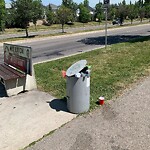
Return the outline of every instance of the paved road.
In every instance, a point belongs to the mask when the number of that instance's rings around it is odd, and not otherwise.
[[[96,110],[88,114],[80,116],[64,126],[59,129],[49,136],[44,138],[33,146],[26,149],[27,150],[149,150],[150,148],[150,114],[149,116],[150,110],[150,77],[149,77],[142,81],[128,90],[118,98],[108,102],[104,105]]]
[[[61,57],[72,54],[79,53],[91,50],[96,48],[103,47],[105,42],[105,34],[104,30],[101,31],[89,32],[78,34],[68,35],[53,37],[31,40],[18,43],[20,42],[14,42],[18,44],[31,46],[33,49],[33,61],[34,63],[55,58]],[[120,42],[128,41],[128,40],[142,36],[150,35],[149,28],[150,24],[145,24],[147,25],[142,25],[136,26],[113,29],[108,30],[108,44],[114,44]],[[2,61],[2,47],[1,45],[0,50],[0,58]]]

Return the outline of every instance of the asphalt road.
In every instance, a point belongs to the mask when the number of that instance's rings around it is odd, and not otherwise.
[[[105,44],[105,31],[103,30],[99,30],[101,31],[96,31],[83,33],[68,35],[58,36],[56,37],[42,38],[34,40],[30,39],[26,41],[16,42],[14,43],[21,45],[31,46],[33,50],[33,63],[44,61],[55,58],[62,57],[73,54],[92,50],[93,49],[103,47]],[[150,27],[149,23],[144,25],[140,25],[128,27],[109,29],[108,32],[108,45],[127,41],[131,39],[143,36],[147,36],[150,35]],[[1,61],[3,57],[2,55],[3,53],[2,46],[0,46],[0,59]]]

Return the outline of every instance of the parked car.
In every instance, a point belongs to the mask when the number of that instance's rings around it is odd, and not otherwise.
[[[69,25],[73,25],[75,24],[71,21],[69,21],[65,24]]]
[[[117,20],[113,20],[112,23],[113,25],[118,24],[120,24],[120,19],[115,19]]]

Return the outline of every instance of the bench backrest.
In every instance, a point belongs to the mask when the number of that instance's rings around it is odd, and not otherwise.
[[[4,63],[8,65],[10,65],[16,69],[21,71],[25,73],[26,74],[32,75],[32,51],[31,47],[23,46],[16,45],[4,43],[3,47],[4,49]]]

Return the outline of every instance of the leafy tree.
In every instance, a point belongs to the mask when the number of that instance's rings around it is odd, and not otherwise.
[[[49,25],[52,25],[54,23],[56,19],[55,20],[55,15],[53,11],[52,10],[50,3],[49,6],[47,10],[46,11],[46,19]]]
[[[74,5],[78,5],[72,1],[74,0],[62,0],[62,5],[63,5],[68,8],[70,9],[74,9],[75,7],[78,7]],[[76,8],[76,9],[77,9],[78,8]]]
[[[103,15],[102,3],[98,2],[100,3],[96,4],[95,9],[96,7],[96,10],[95,13],[96,11],[95,18],[98,19],[99,24],[100,23],[102,19]]]
[[[72,3],[72,0],[62,0],[62,5],[63,5],[68,8],[70,8]]]
[[[5,7],[5,1],[4,0],[0,0],[0,31],[2,31],[3,32],[5,28],[5,14],[6,16]]]
[[[120,25],[122,25],[124,21],[125,17],[126,19],[127,13],[127,6],[125,5],[125,1],[122,2],[124,3],[120,3],[118,7],[116,17],[120,18]]]
[[[149,23],[150,21],[150,0],[145,0],[144,7],[145,5],[145,15],[148,20],[149,18]]]
[[[131,25],[133,21],[133,19],[135,19],[137,15],[137,11],[135,7],[135,5],[131,4],[128,6],[128,16],[131,21]]]
[[[14,14],[16,22],[21,28],[25,29],[26,33],[26,37],[28,37],[28,30],[29,22],[35,21],[33,22],[36,23],[37,19],[39,19],[41,15],[41,1],[39,0],[11,0],[11,4]]]
[[[90,13],[88,9],[88,8],[85,7],[84,4],[81,3],[79,6],[80,13],[79,14],[79,21],[83,23],[88,23],[90,20]]]
[[[32,19],[33,23],[35,26],[36,29],[37,20],[42,18],[43,7],[42,6],[42,1],[40,0],[34,0],[33,3],[33,9],[32,14],[33,12],[32,16],[33,14]]]
[[[144,0],[138,0],[136,4],[139,8],[142,8],[144,4],[143,1]]]
[[[144,16],[145,18],[145,11],[146,13],[145,7],[141,7],[140,9],[139,7],[139,14],[140,20],[142,23]]]
[[[146,6],[145,7],[146,18],[149,19],[149,23],[150,21],[150,4]]]
[[[26,33],[26,37],[28,37],[28,26],[30,21],[32,21],[33,17],[32,18],[33,12],[33,0],[12,0],[12,7],[14,10],[14,12],[16,16],[15,16],[18,23],[18,25],[19,23],[21,27],[25,29]]]
[[[72,12],[71,10],[63,5],[61,5],[61,6],[57,11],[57,17],[62,26],[62,31],[64,34],[64,27],[65,23],[71,20],[72,20],[73,17]]]
[[[6,10],[6,17],[5,24],[6,28],[8,28],[13,27],[14,19],[15,21],[13,14],[15,13],[12,13],[11,9],[7,9],[9,10]]]
[[[89,8],[89,0],[85,0],[83,1],[84,7]]]
[[[140,21],[142,22],[142,21],[145,16],[145,9],[143,0],[137,0],[139,1],[135,2],[135,6],[138,11],[138,17],[140,17]]]
[[[145,0],[144,5],[149,5],[150,4],[150,0]]]
[[[78,7],[77,3],[73,2],[73,0],[64,0],[62,1],[62,5],[63,5],[68,8],[72,11],[73,16],[72,20],[69,21],[73,21],[72,22],[76,20],[76,12],[78,8]]]
[[[109,8],[108,11],[109,9],[108,14],[108,19],[110,20],[114,20],[116,17],[118,7],[115,3],[115,6],[113,3],[112,6],[111,4]]]
[[[126,5],[126,1],[124,0],[122,1],[122,5],[126,6],[124,5]]]

